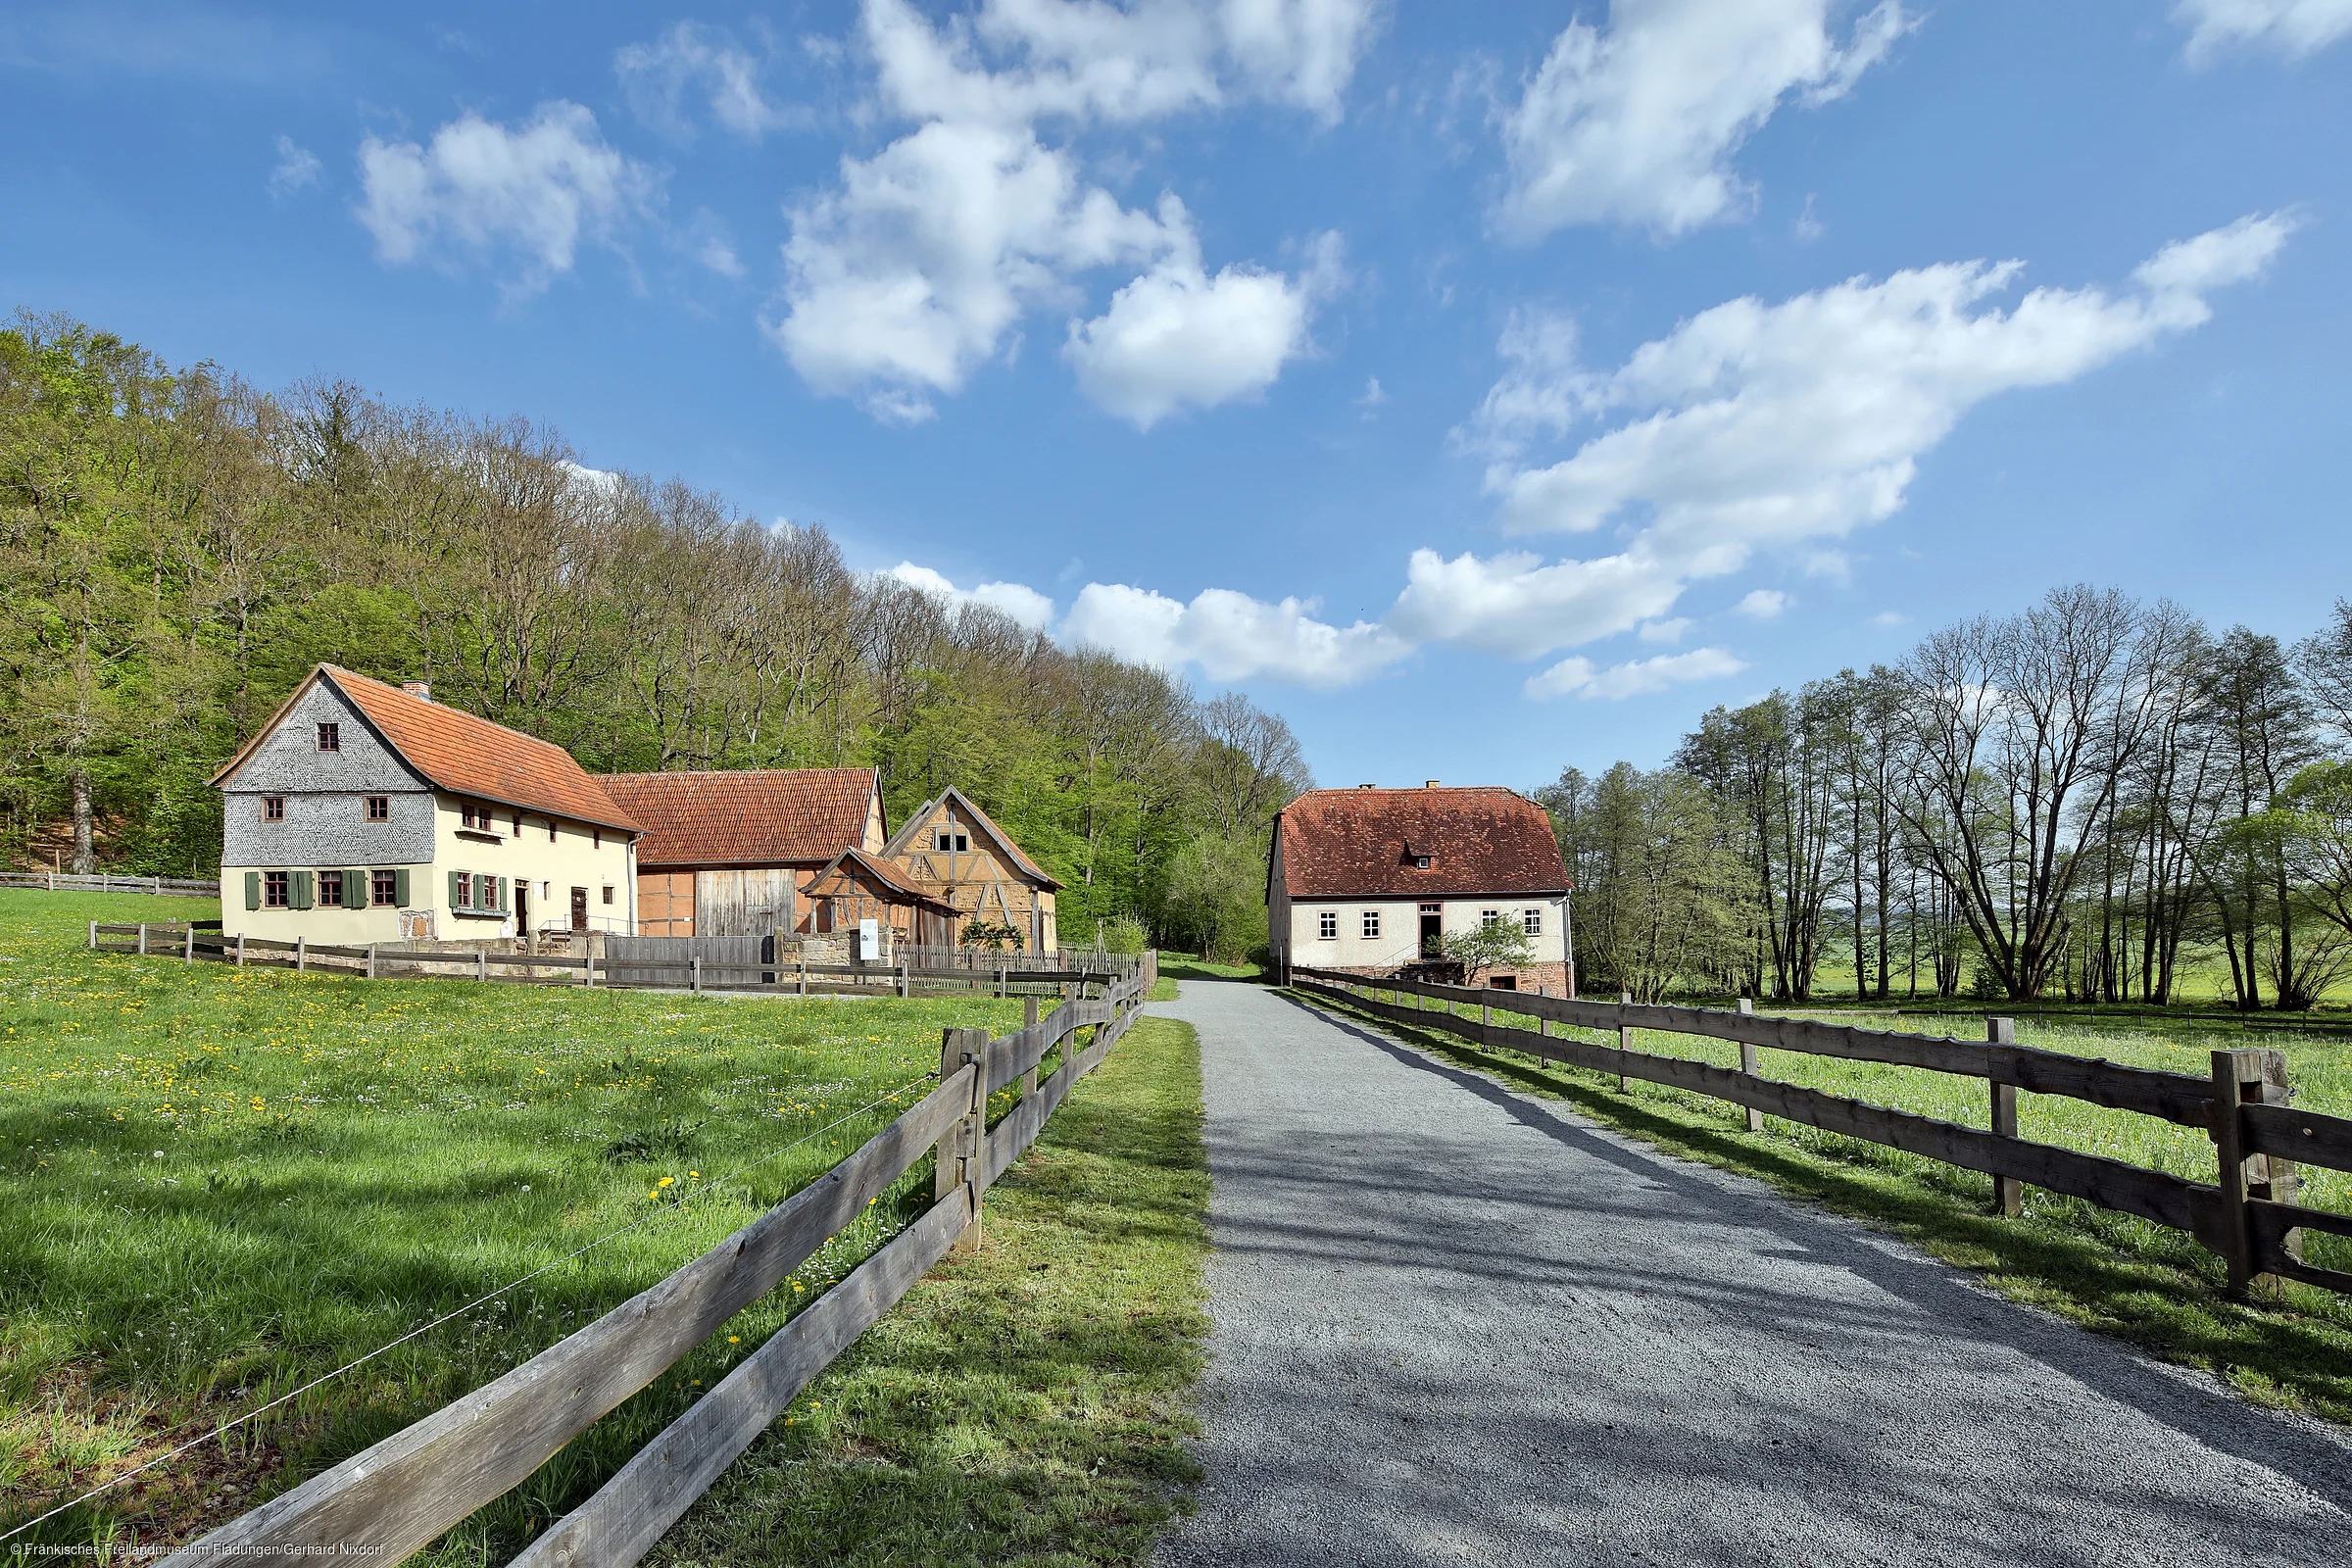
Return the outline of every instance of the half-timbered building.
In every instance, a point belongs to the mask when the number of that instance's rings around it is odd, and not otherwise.
[[[683,771],[602,775],[598,784],[646,827],[638,854],[640,933],[655,936],[764,936],[804,929],[809,912],[804,890],[847,849],[879,852],[887,838],[878,774],[872,767],[778,770]]]
[[[1052,954],[1058,944],[1054,899],[1061,884],[1031,860],[992,818],[953,786],[911,812],[880,853],[906,880],[956,912],[956,943],[976,926],[1010,950]]]

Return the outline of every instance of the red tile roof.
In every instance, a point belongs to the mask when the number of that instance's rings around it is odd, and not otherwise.
[[[953,906],[909,881],[900,867],[855,847],[842,851],[813,877],[803,891],[803,896],[811,899],[834,896],[826,892],[827,881],[860,868],[887,889],[900,895],[905,903],[923,905],[951,914],[956,912]]]
[[[861,847],[878,777],[872,768],[662,772],[603,775],[597,782],[647,828],[637,856],[641,868],[824,864],[846,848]]]
[[[324,680],[338,690],[411,766],[440,790],[517,808],[635,833],[641,825],[611,799],[564,748],[338,666],[319,664],[265,726],[213,778],[216,785],[230,775],[314,681]]]
[[[1570,886],[1547,814],[1537,803],[1499,786],[1460,788],[1318,790],[1293,800],[1276,820],[1284,884],[1293,899],[1559,894]],[[1417,869],[1412,857],[1430,856],[1430,868]]]

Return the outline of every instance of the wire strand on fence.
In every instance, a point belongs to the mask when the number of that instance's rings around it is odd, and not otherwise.
[[[687,1203],[738,1180],[787,1152],[827,1134],[939,1075],[933,1070],[900,1085],[838,1119],[765,1154],[759,1159],[664,1204],[578,1248],[332,1370],[142,1464],[0,1534],[2,1544],[54,1517],[89,1501],[319,1387],[349,1373],[415,1339],[466,1314],[607,1243],[683,1208]]]

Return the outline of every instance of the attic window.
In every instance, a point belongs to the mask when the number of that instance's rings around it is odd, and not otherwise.
[[[317,749],[322,753],[336,753],[340,751],[339,722],[318,722],[316,727],[317,737]]]
[[[935,851],[939,853],[969,853],[969,834],[956,833],[942,829],[935,832]]]
[[[1419,855],[1413,858],[1413,864],[1416,869],[1426,870],[1432,867],[1432,857],[1428,855]]]

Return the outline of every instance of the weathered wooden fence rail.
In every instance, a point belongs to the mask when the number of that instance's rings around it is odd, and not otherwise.
[[[166,896],[218,897],[221,886],[217,879],[178,878],[113,873],[84,875],[48,871],[28,872],[0,872],[0,887],[36,888],[51,891],[111,892],[135,892]]]
[[[2298,1205],[2298,1163],[2352,1172],[2352,1119],[2291,1109],[2283,1053],[2262,1048],[2212,1052],[2207,1079],[2015,1045],[2011,1019],[1989,1019],[1987,1042],[1887,1032],[1795,1018],[1655,1004],[1617,1004],[1293,968],[1293,986],[1395,1021],[1435,1028],[1480,1045],[1522,1051],[1570,1065],[1690,1091],[1746,1106],[1751,1116],[1770,1114],[1991,1175],[2002,1212],[2018,1212],[2016,1183],[2026,1183],[2187,1231],[2224,1259],[2234,1291],[2267,1274],[2352,1293],[2352,1273],[2305,1262],[2298,1232],[2310,1228],[2352,1237],[2352,1217]],[[2205,1131],[2216,1147],[2217,1180],[2209,1183],[2017,1137],[2015,1095],[2019,1091],[2067,1097]],[[1989,1087],[1990,1131],[1860,1102],[1760,1076],[1754,1053],[1758,1048],[1920,1068],[1984,1080]],[[1635,1030],[1688,1034],[1738,1043],[1742,1049],[1740,1069],[1633,1051]],[[1618,1034],[1615,1047],[1550,1035],[1554,1024]],[[1535,1030],[1492,1023],[1494,1010],[1536,1019]],[[1475,1020],[1455,1014],[1465,1003],[1481,1009]]]
[[[222,935],[216,922],[118,924],[90,922],[87,943],[92,951],[176,956],[189,963],[201,960],[384,978],[468,979],[486,982],[802,995],[910,996],[918,984],[949,995],[990,991],[1004,997],[1043,987],[1105,988],[1144,973],[1147,991],[1157,978],[1156,954],[1145,954],[1124,969],[978,967],[927,968],[906,962],[835,965],[803,963],[796,959],[619,958],[524,952],[418,951],[400,945],[332,945]]]
[[[400,1562],[530,1476],[560,1448],[711,1337],[728,1319],[778,1285],[928,1154],[936,1160],[933,1201],[918,1218],[785,1325],[580,1505],[532,1541],[515,1562],[528,1568],[628,1568],[820,1371],[959,1242],[976,1243],[985,1192],[1034,1140],[1075,1084],[1098,1066],[1134,1020],[1148,987],[1140,975],[1115,983],[1102,1002],[1072,1001],[1011,1034],[992,1041],[985,1030],[945,1030],[939,1087],[819,1179],[674,1274],[494,1381],[171,1554],[165,1568],[211,1568],[239,1557],[359,1556],[381,1566]],[[1017,1082],[1024,1095],[992,1130],[985,1122],[991,1095]],[[1035,1073],[1058,1047],[1059,1064],[1041,1084]]]

